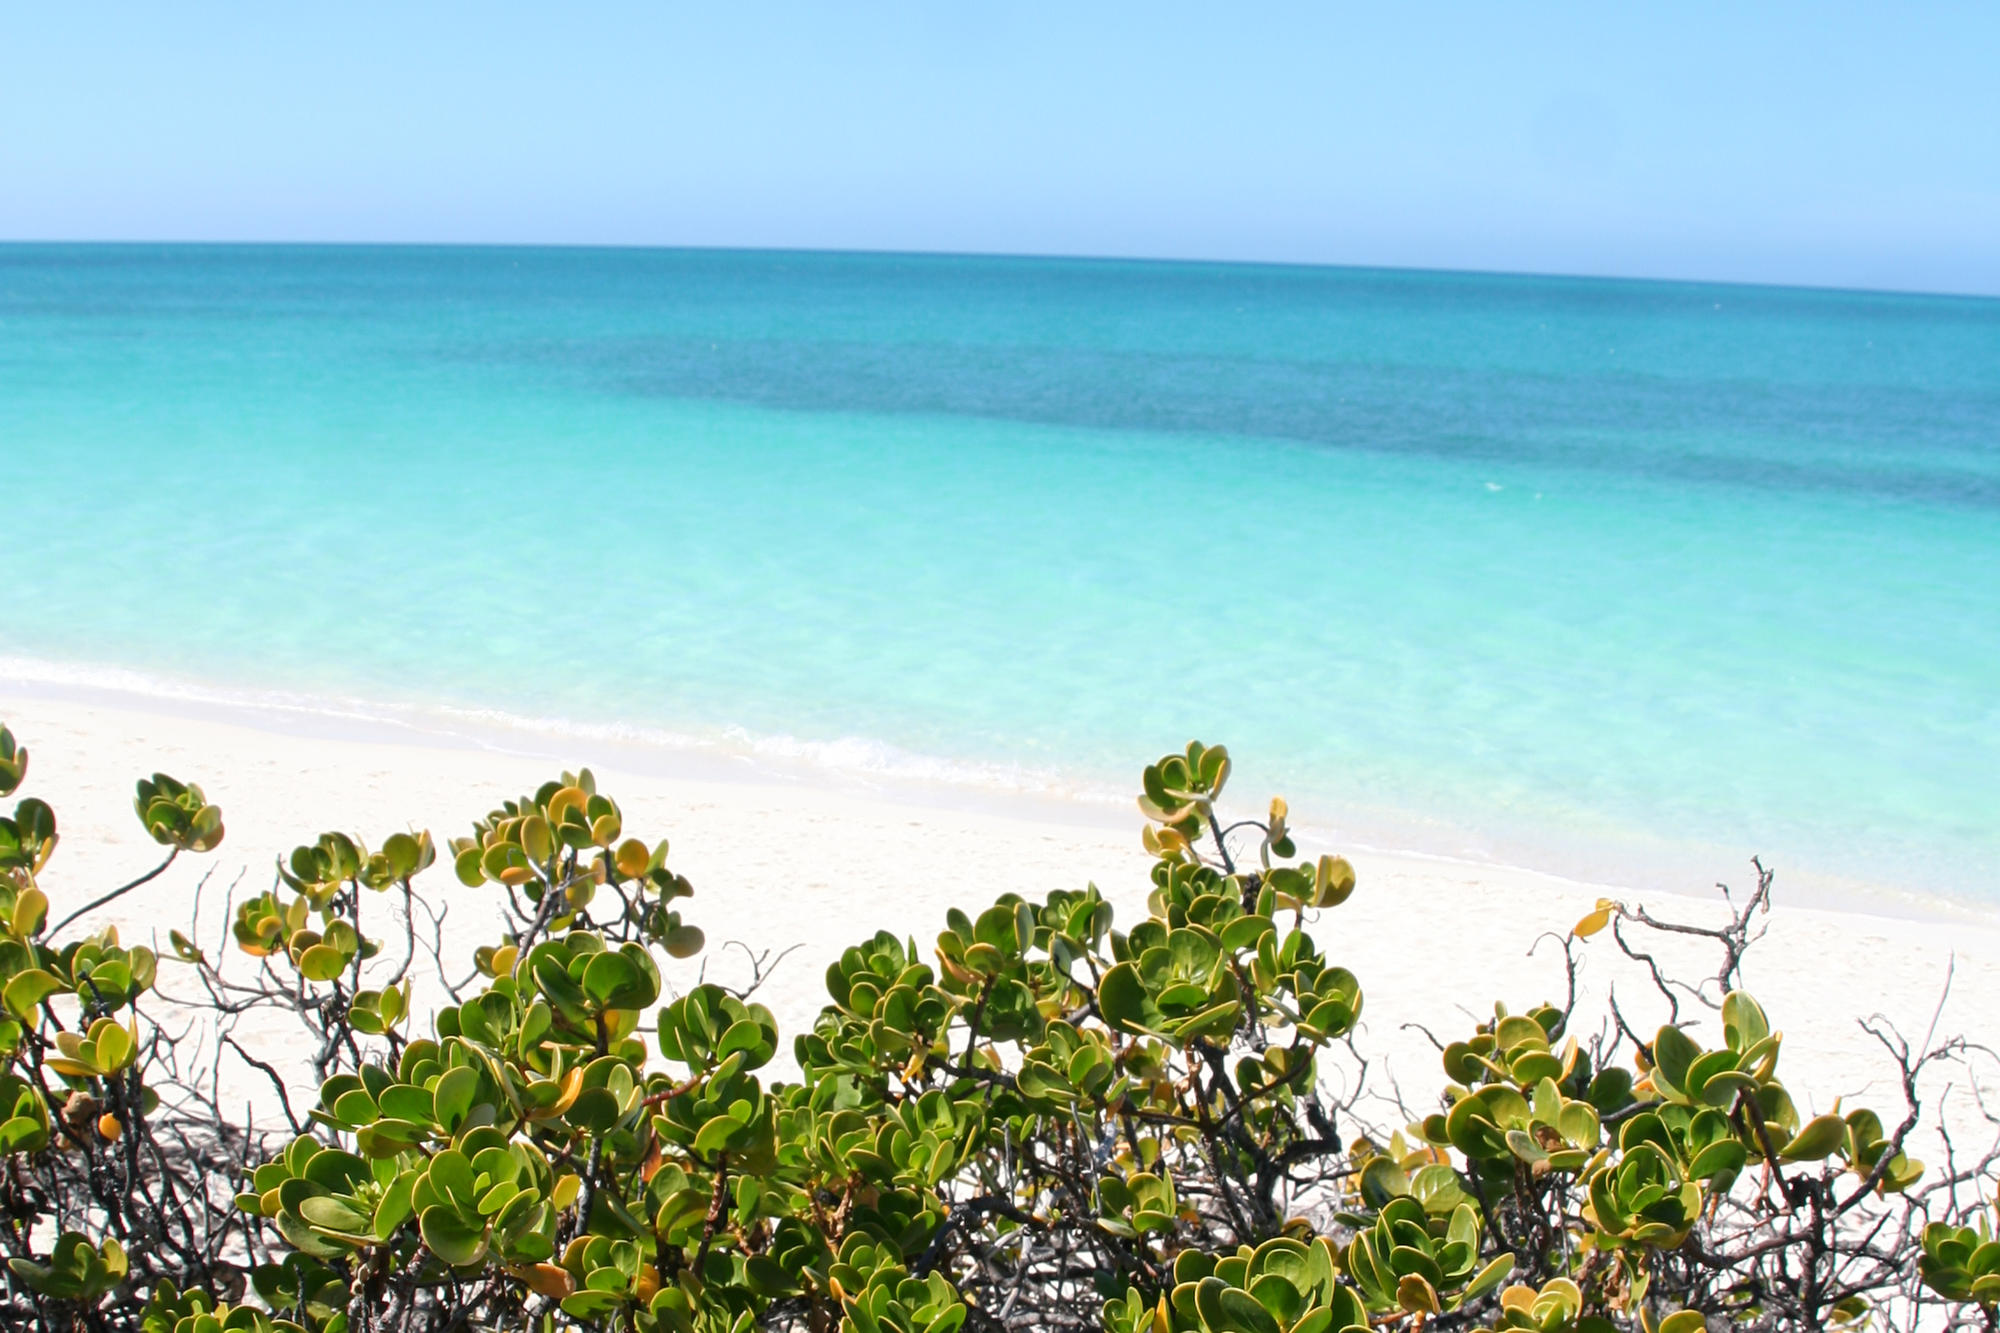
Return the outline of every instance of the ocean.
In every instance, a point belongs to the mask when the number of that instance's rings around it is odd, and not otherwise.
[[[597,736],[824,769],[839,780],[1128,800],[1142,764],[1192,737],[1229,743],[1246,801],[1284,791],[1298,821],[1339,841],[1519,864],[1648,888],[1744,879],[1753,853],[1804,883],[2000,901],[2000,300],[1734,286],[1279,266],[688,250],[0,245],[0,492],[5,499],[0,675],[381,712],[446,729],[512,719],[587,748]]]

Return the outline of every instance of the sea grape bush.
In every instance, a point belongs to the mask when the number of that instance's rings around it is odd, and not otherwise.
[[[173,931],[165,960],[109,929],[65,939],[72,921],[223,838],[222,816],[197,787],[159,775],[138,784],[138,814],[166,861],[51,926],[42,878],[57,840],[54,811],[30,796],[0,823],[0,1171],[9,1326],[178,1333],[504,1328],[736,1333],[758,1326],[845,1333],[950,1333],[961,1328],[1098,1328],[1110,1333],[1345,1333],[1373,1329],[1516,1329],[1555,1333],[1992,1325],[2000,1302],[2000,1245],[1974,1195],[1991,1190],[1993,1156],[1927,1171],[1904,1150],[1920,1118],[1919,1075],[1964,1043],[1917,1052],[1888,1038],[1905,1098],[1893,1127],[1865,1108],[1804,1118],[1779,1073],[1781,1038],[1736,975],[1771,881],[1721,929],[1682,926],[1606,901],[1563,938],[1569,999],[1494,1013],[1440,1047],[1445,1086],[1430,1109],[1331,1092],[1324,1071],[1354,1053],[1363,986],[1307,929],[1356,890],[1344,859],[1298,857],[1284,802],[1225,826],[1226,750],[1195,744],[1146,768],[1140,800],[1152,870],[1147,915],[1123,931],[1095,886],[950,910],[932,947],[882,931],[847,948],[826,971],[827,1006],[789,1048],[799,1076],[770,1080],[782,1036],[751,990],[667,986],[660,965],[705,948],[677,906],[693,890],[582,770],[491,812],[441,849],[428,832],[395,832],[378,847],[332,832],[292,852],[269,889],[235,903],[218,956]],[[1667,1020],[1642,1036],[1615,1002],[1604,1030],[1578,1035],[1576,960],[1605,931],[1625,956],[1651,961],[1626,932],[1677,931],[1716,943],[1725,961],[1710,988],[1657,977]],[[447,1003],[421,1019],[414,987],[426,900],[411,883],[439,862],[505,919]],[[275,1081],[291,1130],[272,1134],[222,1114],[209,1067],[191,1068],[159,997],[163,968],[190,979],[226,1051]],[[235,1016],[275,1011],[302,1025],[318,1086],[299,1090],[229,1034]],[[0,727],[0,797],[23,783],[28,754]]]

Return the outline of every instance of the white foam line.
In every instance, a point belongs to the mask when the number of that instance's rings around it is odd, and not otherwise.
[[[865,779],[1076,802],[1097,807],[1125,802],[1127,794],[1066,775],[1055,769],[934,757],[863,736],[816,741],[787,734],[757,734],[733,725],[707,734],[620,722],[592,722],[460,704],[398,705],[355,697],[267,689],[227,688],[115,666],[0,655],[0,682],[61,690],[76,690],[296,719],[318,719],[394,728],[453,743],[507,751],[506,736],[584,740],[728,760],[746,760],[770,768],[774,777],[786,776],[785,769],[805,768],[848,780]]]
[[[0,654],[0,683],[132,701],[186,705],[253,719],[281,731],[314,721],[355,724],[365,732],[395,731],[407,740],[558,759],[525,740],[574,740],[628,747],[633,753],[706,760],[737,780],[832,782],[927,804],[962,804],[970,796],[1070,810],[1093,824],[1130,808],[1135,794],[1122,786],[1084,780],[1052,768],[939,758],[860,736],[820,741],[724,726],[709,734],[617,722],[587,722],[458,704],[398,705],[355,697],[269,689],[227,688],[110,665]],[[1651,892],[1621,873],[1586,879],[1491,856],[1370,841],[1322,821],[1293,822],[1302,841],[1356,853],[1414,859],[1441,865],[1526,872],[1548,880],[1618,894]],[[1809,874],[1805,881],[1833,894],[1830,910],[1903,919],[1992,921],[1995,913],[1985,904],[1885,885],[1837,882]],[[1704,896],[1714,891],[1706,883],[1667,891]]]

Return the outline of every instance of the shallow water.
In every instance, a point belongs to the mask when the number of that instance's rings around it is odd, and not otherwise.
[[[1905,889],[2000,898],[2000,301],[1653,283],[1243,266],[725,252],[0,246],[0,484],[9,500],[0,652],[57,674],[110,664],[168,681],[517,715],[951,781],[1123,792],[1144,760],[1195,735],[1230,743],[1246,786],[1287,791],[1297,814],[1352,837],[1642,883],[1726,877],[1759,850],[1782,866]]]

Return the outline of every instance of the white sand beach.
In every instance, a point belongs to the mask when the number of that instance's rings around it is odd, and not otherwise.
[[[524,733],[453,739],[281,710],[188,705],[135,695],[0,680],[0,715],[33,756],[25,793],[53,803],[63,841],[43,880],[60,915],[159,861],[130,810],[133,780],[158,769],[200,784],[225,813],[228,838],[213,856],[190,858],[82,923],[116,924],[129,943],[185,927],[205,874],[200,941],[214,951],[226,932],[225,895],[268,888],[274,858],[332,828],[376,843],[399,828],[430,828],[442,844],[485,811],[567,768],[588,763],[623,808],[628,833],[672,840],[671,863],[696,886],[683,914],[708,934],[706,954],[669,970],[670,983],[745,978],[744,955],[726,942],[788,954],[760,993],[788,1037],[807,1026],[823,1000],[822,973],[842,948],[882,927],[929,944],[950,904],[977,908],[1005,890],[1030,895],[1097,882],[1128,926],[1143,913],[1147,867],[1136,811],[949,791],[890,790],[731,765],[712,756],[637,755],[613,745]],[[1602,896],[1638,901],[1679,920],[1715,921],[1721,900],[1713,891],[1644,896],[1513,868],[1307,844],[1300,851],[1347,853],[1359,872],[1356,894],[1313,926],[1325,949],[1361,977],[1367,1003],[1359,1044],[1414,1105],[1428,1105],[1444,1080],[1419,1024],[1449,1041],[1498,998],[1517,1009],[1562,995],[1561,948],[1538,933],[1565,931]],[[1902,1109],[1890,1063],[1856,1020],[1879,1012],[1916,1042],[1930,1029],[1988,1039],[2000,1004],[2000,927],[1969,912],[1954,921],[1808,909],[1786,899],[1782,873],[1767,938],[1751,952],[1745,976],[1786,1038],[1783,1070],[1807,1114],[1830,1109],[1835,1098],[1876,1106],[1891,1123]],[[461,887],[444,859],[416,882],[448,910],[444,957],[460,977],[474,945],[497,940],[497,911],[482,891]],[[1607,934],[1583,947],[1585,988],[1615,984],[1635,1022],[1656,1023],[1665,1015],[1638,968],[1618,957]],[[1956,1070],[1926,1084],[1933,1097],[1954,1081],[1947,1117],[1966,1136],[1984,1128]],[[294,1055],[277,1028],[248,1019],[238,1035],[282,1067]],[[1710,953],[1667,947],[1661,955],[1698,977]],[[1749,866],[1715,866],[1715,876],[1749,887]],[[1254,812],[1268,793],[1233,791]],[[261,1097],[257,1076],[245,1077],[241,1094]],[[163,986],[174,990],[174,964],[162,964]],[[1713,1021],[1694,1032],[1715,1042]]]

